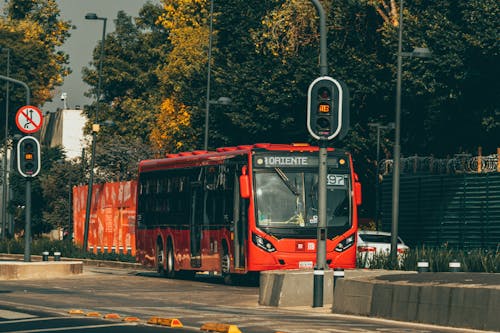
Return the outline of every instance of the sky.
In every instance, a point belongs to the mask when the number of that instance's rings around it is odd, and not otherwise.
[[[61,99],[61,95],[64,91],[67,94],[66,103],[67,108],[83,107],[91,103],[93,99],[85,98],[84,93],[90,88],[82,80],[82,68],[89,65],[92,58],[92,53],[97,44],[102,39],[103,24],[103,20],[85,20],[84,16],[88,13],[95,13],[100,17],[107,17],[106,33],[112,32],[115,28],[114,24],[118,11],[122,10],[133,17],[137,16],[140,9],[148,0],[56,0],[61,12],[61,19],[71,21],[72,25],[76,26],[76,29],[71,30],[71,37],[68,38],[61,49],[69,55],[69,66],[72,70],[71,74],[65,78],[64,84],[56,89],[53,102],[47,103],[43,106],[43,110],[50,111],[54,111],[58,108],[63,108],[64,104]],[[159,3],[159,0],[152,0],[153,3]]]

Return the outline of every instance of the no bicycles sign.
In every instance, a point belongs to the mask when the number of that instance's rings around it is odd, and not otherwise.
[[[20,131],[29,134],[34,133],[40,130],[42,126],[43,117],[42,113],[40,109],[34,106],[27,105],[20,108],[16,115],[16,124]]]

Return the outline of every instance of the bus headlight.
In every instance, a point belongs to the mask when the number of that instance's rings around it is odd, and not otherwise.
[[[354,235],[352,235],[339,242],[337,245],[335,249],[336,252],[342,252],[353,246],[354,242]]]
[[[260,236],[256,235],[257,234],[252,233],[252,240],[255,245],[260,248],[268,252],[274,252],[277,250],[276,249],[271,242],[268,241]]]

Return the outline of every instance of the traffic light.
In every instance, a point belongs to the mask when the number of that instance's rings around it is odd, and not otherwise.
[[[307,123],[308,131],[315,139],[322,140],[330,140],[340,134],[346,134],[348,127],[348,109],[348,96],[347,99],[343,90],[347,90],[344,85],[332,78],[327,76],[323,76],[318,78],[311,83],[308,90]]]
[[[29,136],[25,136],[18,141],[17,148],[17,164],[19,173],[24,177],[35,177],[39,173],[41,165],[40,156],[40,145],[38,141],[35,137]]]

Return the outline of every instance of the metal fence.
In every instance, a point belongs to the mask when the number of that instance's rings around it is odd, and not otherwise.
[[[407,174],[427,173],[434,174],[450,174],[473,173],[483,173],[500,172],[500,153],[484,156],[473,156],[469,154],[457,154],[452,158],[441,158],[414,156],[401,158],[401,174]],[[387,175],[392,173],[393,165],[393,159],[385,159],[380,162],[380,171],[382,175]]]
[[[411,245],[441,246],[445,244],[452,247],[465,248],[489,248],[498,249],[500,245],[500,172],[487,172],[483,170],[479,173],[470,170],[475,170],[474,164],[475,158],[467,158],[464,163],[448,164],[459,166],[453,174],[446,174],[402,173],[400,178],[399,235]],[[381,217],[383,230],[391,230],[392,216],[392,177],[384,177],[381,186]]]

